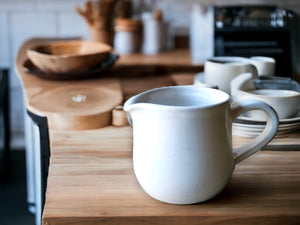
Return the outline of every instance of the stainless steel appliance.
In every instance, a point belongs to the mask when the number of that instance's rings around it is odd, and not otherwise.
[[[295,14],[291,10],[283,9],[273,6],[268,6],[260,5],[258,6],[253,5],[249,6],[230,6],[214,7],[214,16],[215,20],[214,27],[214,56],[242,56],[246,57],[255,56],[267,56],[275,58],[276,62],[276,75],[284,77],[292,77],[294,69],[295,52],[294,27],[293,23],[295,18]]]

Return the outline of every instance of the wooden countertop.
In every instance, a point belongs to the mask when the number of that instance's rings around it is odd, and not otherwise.
[[[162,53],[155,55],[145,55],[137,53],[135,54],[120,56],[113,67],[110,69],[109,73],[99,76],[100,79],[65,80],[67,81],[47,80],[41,78],[32,73],[24,72],[23,64],[27,58],[27,49],[33,46],[43,44],[58,40],[56,39],[35,38],[29,40],[22,45],[19,50],[16,61],[16,69],[24,89],[25,99],[25,103],[28,109],[34,113],[41,116],[47,116],[47,112],[32,103],[31,100],[36,96],[59,87],[71,87],[80,84],[88,86],[100,86],[103,82],[108,83],[103,79],[114,80],[118,80],[122,79],[125,83],[127,79],[132,80],[133,77],[137,82],[142,82],[146,81],[154,82],[149,80],[149,75],[158,74],[163,74],[175,72],[191,72],[194,74],[203,70],[203,65],[192,65],[190,53],[188,49],[181,49]],[[157,77],[158,81],[165,78]],[[170,86],[172,84],[167,82]],[[126,84],[124,85],[127,89]]]
[[[161,53],[154,55],[145,55],[141,53],[137,53],[133,54],[120,56],[120,58],[117,63],[117,65],[126,65],[130,66],[135,65],[153,65],[172,66],[176,65],[183,66],[189,66],[193,63],[191,61],[190,52],[186,49],[175,49],[177,50],[162,52]]]
[[[43,79],[32,72],[24,70],[23,65],[27,57],[27,50],[33,46],[43,44],[58,40],[54,39],[35,38],[24,43],[19,50],[16,61],[16,68],[24,89],[25,100],[26,108],[36,115],[47,117],[49,127],[63,129],[82,129],[97,128],[108,124],[111,119],[109,112],[116,106],[122,104],[122,102],[140,90],[140,84],[147,83],[149,89],[157,87],[157,84],[162,85],[174,85],[174,82],[159,75],[174,71],[178,72],[183,71],[194,71],[192,75],[202,70],[202,65],[192,65],[190,54],[188,49],[175,50],[155,55],[144,55],[139,53],[128,55],[123,55],[119,57],[114,66],[105,73],[92,79],[70,80],[55,80]],[[106,93],[106,97],[110,95],[120,96],[116,100],[107,102],[106,107],[94,107],[92,110],[91,106],[96,106],[99,102],[99,100],[104,101],[99,95],[104,96],[103,93]],[[79,103],[74,103],[73,97],[79,96],[89,96],[86,101]],[[153,77],[153,73],[157,75],[157,79],[151,80],[149,76]],[[92,94],[93,90],[99,92],[99,94]],[[121,88],[125,89],[123,96]],[[59,111],[63,108],[64,114]]]
[[[289,151],[289,146],[293,146],[293,150],[300,150],[300,132],[276,138],[262,151],[254,155],[237,165],[226,189],[217,197],[204,203],[191,205],[173,205],[159,202],[148,196],[138,184],[132,169],[132,130],[130,126],[120,127],[108,126],[100,129],[82,130],[64,130],[50,129],[50,141],[51,155],[46,200],[42,221],[44,225],[54,225],[75,224],[79,225],[106,224],[165,224],[169,225],[194,224],[221,224],[225,225],[244,224],[275,224],[298,225],[300,220],[300,151]],[[134,76],[124,74],[118,75],[121,69],[111,72],[117,75],[111,79],[120,81],[125,99],[142,91],[161,86],[180,84],[191,84],[194,72],[161,75],[153,77],[142,73]],[[88,80],[60,82],[43,80],[31,74],[27,74],[22,71],[22,65],[27,47],[44,40],[40,39],[30,41],[21,47],[17,60],[17,68],[23,85],[27,107],[30,107],[30,99],[43,91],[59,86],[83,84],[89,86],[93,81],[95,85],[102,83],[104,78]],[[139,57],[133,59],[132,64],[121,59],[119,68],[130,67],[138,62]],[[159,67],[172,68],[161,64],[162,58],[155,62],[149,62],[147,69],[155,65]],[[248,140],[235,136],[233,144],[238,145]],[[185,69],[200,69],[189,64],[179,67]],[[38,108],[31,108],[36,113],[44,116],[48,116]],[[169,62],[176,62],[180,61],[179,55],[184,54],[179,51],[177,56]],[[269,151],[273,148],[277,151]]]
[[[110,127],[94,130],[64,132],[64,131],[51,130],[52,152],[46,200],[43,216],[43,225],[81,224],[169,224],[224,224],[228,225],[241,224],[276,224],[295,225],[300,223],[300,151],[287,151],[283,148],[279,151],[262,151],[254,155],[237,165],[226,189],[217,197],[204,203],[192,205],[173,205],[159,202],[148,196],[140,187],[133,172],[132,163],[132,129],[128,127]]]

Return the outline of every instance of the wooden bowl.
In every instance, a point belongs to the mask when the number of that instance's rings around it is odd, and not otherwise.
[[[36,46],[28,50],[27,54],[32,63],[41,70],[47,73],[52,74],[68,73],[73,72],[78,72],[87,70],[95,66],[108,57],[110,52],[112,48],[108,45],[102,43],[96,42],[74,41],[61,41],[59,42],[54,42],[46,45],[42,45]]]

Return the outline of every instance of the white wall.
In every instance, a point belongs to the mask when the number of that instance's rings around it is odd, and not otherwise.
[[[0,66],[10,68],[11,98],[11,109],[12,143],[15,148],[24,146],[24,136],[23,107],[22,109],[23,99],[21,85],[15,73],[14,64],[19,47],[27,40],[33,37],[81,37],[84,39],[90,39],[85,21],[75,12],[74,5],[82,5],[86,1],[80,0],[67,0],[63,1],[57,0],[0,0]]]
[[[9,67],[11,75],[11,119],[13,143],[14,147],[23,146],[24,144],[23,113],[22,109],[23,99],[20,83],[15,74],[14,65],[17,52],[22,43],[28,39],[34,37],[69,37],[80,36],[84,39],[88,40],[89,36],[87,27],[85,21],[75,12],[75,5],[82,5],[86,0],[0,0],[0,66]],[[172,22],[174,28],[177,34],[188,34],[189,22],[189,13],[195,0],[156,0],[155,7],[160,8],[164,11],[166,19]],[[275,4],[281,7],[290,8],[300,15],[300,1],[296,0],[239,0],[198,0],[203,4],[234,4],[238,3],[243,4]],[[300,73],[300,62],[297,69]],[[300,37],[299,33],[300,29],[298,31],[298,37]],[[132,0],[136,2],[140,0]]]

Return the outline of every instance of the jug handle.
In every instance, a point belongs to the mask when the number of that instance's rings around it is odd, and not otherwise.
[[[233,155],[234,163],[236,164],[250,156],[258,151],[270,142],[275,135],[279,124],[278,115],[272,107],[265,103],[260,101],[248,100],[242,100],[237,102],[233,101],[231,104],[230,109],[232,121],[234,121],[238,115],[247,111],[254,110],[261,110],[265,112],[267,117],[267,122],[263,132],[259,134],[256,138],[245,144],[234,149],[233,150]]]

